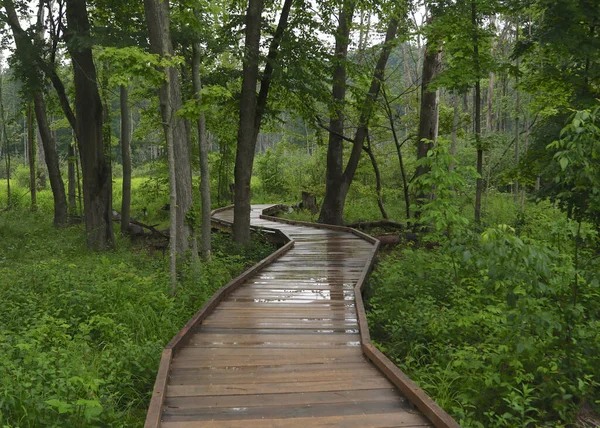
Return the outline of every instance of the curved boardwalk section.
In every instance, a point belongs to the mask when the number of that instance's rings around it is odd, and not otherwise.
[[[146,426],[170,428],[205,427],[309,427],[330,426],[353,427],[414,427],[435,426],[457,426],[448,416],[446,425],[435,420],[441,409],[435,408],[434,417],[427,418],[408,401],[411,391],[403,395],[385,365],[372,363],[363,349],[369,333],[359,329],[364,312],[358,311],[354,288],[365,276],[374,254],[374,244],[347,231],[277,223],[260,217],[269,205],[252,206],[251,222],[253,226],[278,229],[290,241],[270,259],[236,280],[196,315],[164,351]],[[215,212],[214,218],[222,226],[232,221],[233,209]]]

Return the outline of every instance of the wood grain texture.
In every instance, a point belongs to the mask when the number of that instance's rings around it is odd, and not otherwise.
[[[456,423],[371,344],[361,291],[374,263],[379,243],[375,238],[346,227],[322,225],[278,219],[270,216],[282,208],[276,205],[257,205],[252,207],[251,223],[254,228],[286,243],[282,248],[223,288],[195,315],[169,344],[164,351],[173,353],[161,365],[145,427],[305,427],[309,426],[376,427],[457,427]],[[213,211],[213,226],[229,231],[233,220],[232,207]]]

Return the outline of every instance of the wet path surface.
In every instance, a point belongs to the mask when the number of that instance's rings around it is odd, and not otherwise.
[[[190,341],[173,355],[168,381],[160,418],[162,427],[306,427],[331,426],[354,427],[419,427],[432,425],[399,392],[383,374],[364,357],[361,347],[353,289],[370,257],[373,245],[349,233],[276,223],[258,218],[267,205],[252,206],[252,225],[281,229],[295,241],[295,246],[284,255],[250,278],[239,288],[227,296],[219,305],[193,332]],[[233,211],[228,210],[214,214],[221,220],[232,221]]]

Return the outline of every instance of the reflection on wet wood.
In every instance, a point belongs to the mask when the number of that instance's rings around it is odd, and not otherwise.
[[[341,229],[333,230],[288,224],[280,224],[259,218],[268,205],[252,206],[251,219],[253,226],[277,228],[294,241],[285,253],[259,271],[245,277],[241,283],[221,298],[219,304],[190,324],[185,333],[185,341],[175,342],[168,364],[169,371],[166,386],[156,389],[149,415],[146,425],[176,428],[198,427],[309,427],[328,426],[357,427],[417,427],[432,426],[431,422],[412,406],[389,379],[363,353],[359,323],[362,307],[357,311],[355,290],[374,254],[372,242]],[[222,228],[233,220],[233,209],[226,209],[213,213]]]

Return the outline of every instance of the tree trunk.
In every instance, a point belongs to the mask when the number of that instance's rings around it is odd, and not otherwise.
[[[450,152],[451,156],[456,156],[456,152],[457,136],[460,123],[459,99],[458,95],[454,95],[453,116],[453,122],[451,139]],[[449,170],[453,170],[455,166],[453,161],[449,166]]]
[[[89,248],[99,250],[114,247],[114,239],[111,202],[112,184],[109,164],[106,158],[102,132],[102,104],[98,90],[96,69],[93,60],[92,50],[88,42],[90,35],[87,7],[85,0],[67,0],[66,14],[68,25],[67,36],[69,40],[67,46],[73,61],[75,96],[76,131],[81,159],[83,182],[84,214]]]
[[[263,0],[249,0],[246,18],[246,28],[245,51],[240,109],[240,118],[238,132],[238,143],[235,162],[234,217],[233,233],[235,242],[244,245],[249,244],[250,236],[250,183],[257,140],[262,120],[266,109],[268,94],[274,71],[274,67],[279,51],[279,47],[287,26],[292,0],[285,0],[274,36],[271,41],[258,97],[256,93],[260,44],[261,16],[263,8]]]
[[[76,186],[75,169],[76,156],[73,145],[69,143],[68,148],[68,210],[71,215],[76,215],[77,211]]]
[[[0,135],[0,143],[5,149],[6,181],[7,179],[7,209],[11,209],[12,205],[11,184],[11,160],[10,149],[8,140],[8,136],[6,128],[6,116],[4,108],[3,83],[3,77],[1,72],[0,74],[0,120],[1,124]]]
[[[64,184],[61,174],[59,164],[59,158],[56,149],[56,144],[51,132],[47,117],[45,101],[41,93],[34,94],[34,105],[37,127],[43,147],[45,162],[47,167],[50,184],[53,193],[54,205],[54,225],[59,226],[66,225],[68,220],[68,212]]]
[[[177,68],[169,66],[165,70],[167,80],[159,91],[161,113],[167,140],[172,139],[174,157],[170,163],[172,169],[170,175],[175,181],[171,186],[176,192],[177,203],[170,208],[176,212],[171,217],[171,222],[175,224],[176,232],[175,246],[177,253],[182,254],[190,248],[191,228],[187,222],[186,217],[192,203],[192,190],[189,140],[184,120],[176,117],[176,112],[181,109],[182,102],[180,81]],[[152,53],[162,56],[172,56],[174,52],[170,35],[169,0],[144,0],[146,16]]]
[[[206,121],[204,111],[202,111],[197,121],[200,164],[200,188],[202,209],[201,252],[205,260],[209,260],[211,256],[211,205],[210,182],[210,175],[208,161],[208,141],[206,129]],[[201,65],[200,48],[200,44],[196,43],[193,46],[192,77],[193,89],[198,103],[202,104],[202,97],[201,93],[202,87],[200,65]]]
[[[239,244],[248,245],[250,241],[250,185],[255,148],[252,143],[254,134],[256,130],[255,125],[257,100],[256,91],[259,73],[258,69],[261,31],[261,16],[263,8],[263,0],[249,0],[246,16],[245,45],[245,52],[243,66],[242,90],[240,100],[240,115],[238,132],[236,158],[234,173],[235,178],[234,189],[234,216],[233,233],[234,241]]]
[[[483,181],[482,177],[483,171],[483,148],[481,142],[481,99],[480,76],[479,50],[478,39],[478,26],[476,4],[472,0],[471,5],[473,33],[474,62],[475,66],[476,78],[474,100],[475,115],[474,124],[477,153],[477,169],[478,177],[476,181],[475,220],[477,223],[481,223],[481,204],[483,189]]]
[[[494,85],[495,75],[493,72],[489,72],[489,80],[487,94],[487,105],[486,128],[487,135],[493,131],[493,99]]]
[[[382,193],[381,175],[372,147],[369,134],[367,132],[367,144],[364,148],[369,156],[374,172],[376,180],[376,188],[377,200],[380,211],[382,215],[383,219],[389,219],[388,215],[383,202]]]
[[[319,217],[319,222],[339,225],[343,224],[343,211],[347,190],[343,177],[343,146],[344,124],[344,108],[346,92],[346,64],[351,26],[355,5],[354,0],[343,0],[339,17],[339,23],[335,33],[335,56],[333,70],[332,99],[336,109],[330,118],[326,176],[326,193]]]
[[[36,170],[36,160],[34,148],[33,118],[33,110],[30,102],[27,109],[27,154],[29,166],[30,178],[31,209],[34,210],[37,208],[37,193]]]
[[[516,60],[515,88],[516,94],[515,117],[515,133],[514,154],[514,158],[515,166],[518,166],[520,159],[520,101],[519,80],[519,70],[520,62],[518,56]],[[514,202],[517,203],[519,202],[519,183],[518,179],[515,179],[514,186]],[[515,25],[516,39],[517,44],[519,40],[519,26],[518,21]]]
[[[419,129],[417,147],[417,160],[425,158],[434,145],[438,135],[439,113],[439,91],[430,91],[429,86],[439,73],[441,69],[442,52],[439,48],[428,43],[423,63],[423,71],[421,97],[421,103]],[[429,168],[424,166],[418,166],[416,171],[415,178],[425,174],[429,172]],[[419,192],[418,199],[428,198],[432,195],[425,195]]]
[[[383,88],[382,92],[384,99],[384,105],[388,118],[397,153],[402,178],[403,182],[403,189],[405,201],[405,208],[406,216],[407,220],[411,218],[410,209],[410,196],[408,182],[402,154],[402,143],[400,143],[397,132],[395,127],[395,123],[393,114],[391,106],[386,94],[385,88]]]
[[[131,174],[132,174],[130,145],[131,141],[131,117],[129,105],[128,88],[122,84],[120,87],[120,110],[121,124],[120,128],[121,140],[121,150],[123,170],[122,195],[121,214],[121,232],[126,234],[129,230],[130,220],[131,194]]]
[[[354,4],[350,4],[349,8],[350,14],[345,7],[340,15],[340,22],[336,36],[336,56],[340,59],[334,70],[333,98],[340,106],[335,116],[330,119],[330,132],[328,152],[326,190],[325,197],[319,218],[320,222],[339,225],[343,224],[343,214],[346,197],[358,165],[367,133],[370,119],[384,79],[385,67],[392,49],[398,26],[398,20],[395,16],[391,18],[387,28],[386,35],[379,57],[374,70],[369,90],[364,99],[361,106],[358,126],[353,141],[350,156],[344,171],[342,173],[343,153],[343,109],[346,87],[346,71],[344,62],[347,55],[348,41]]]

